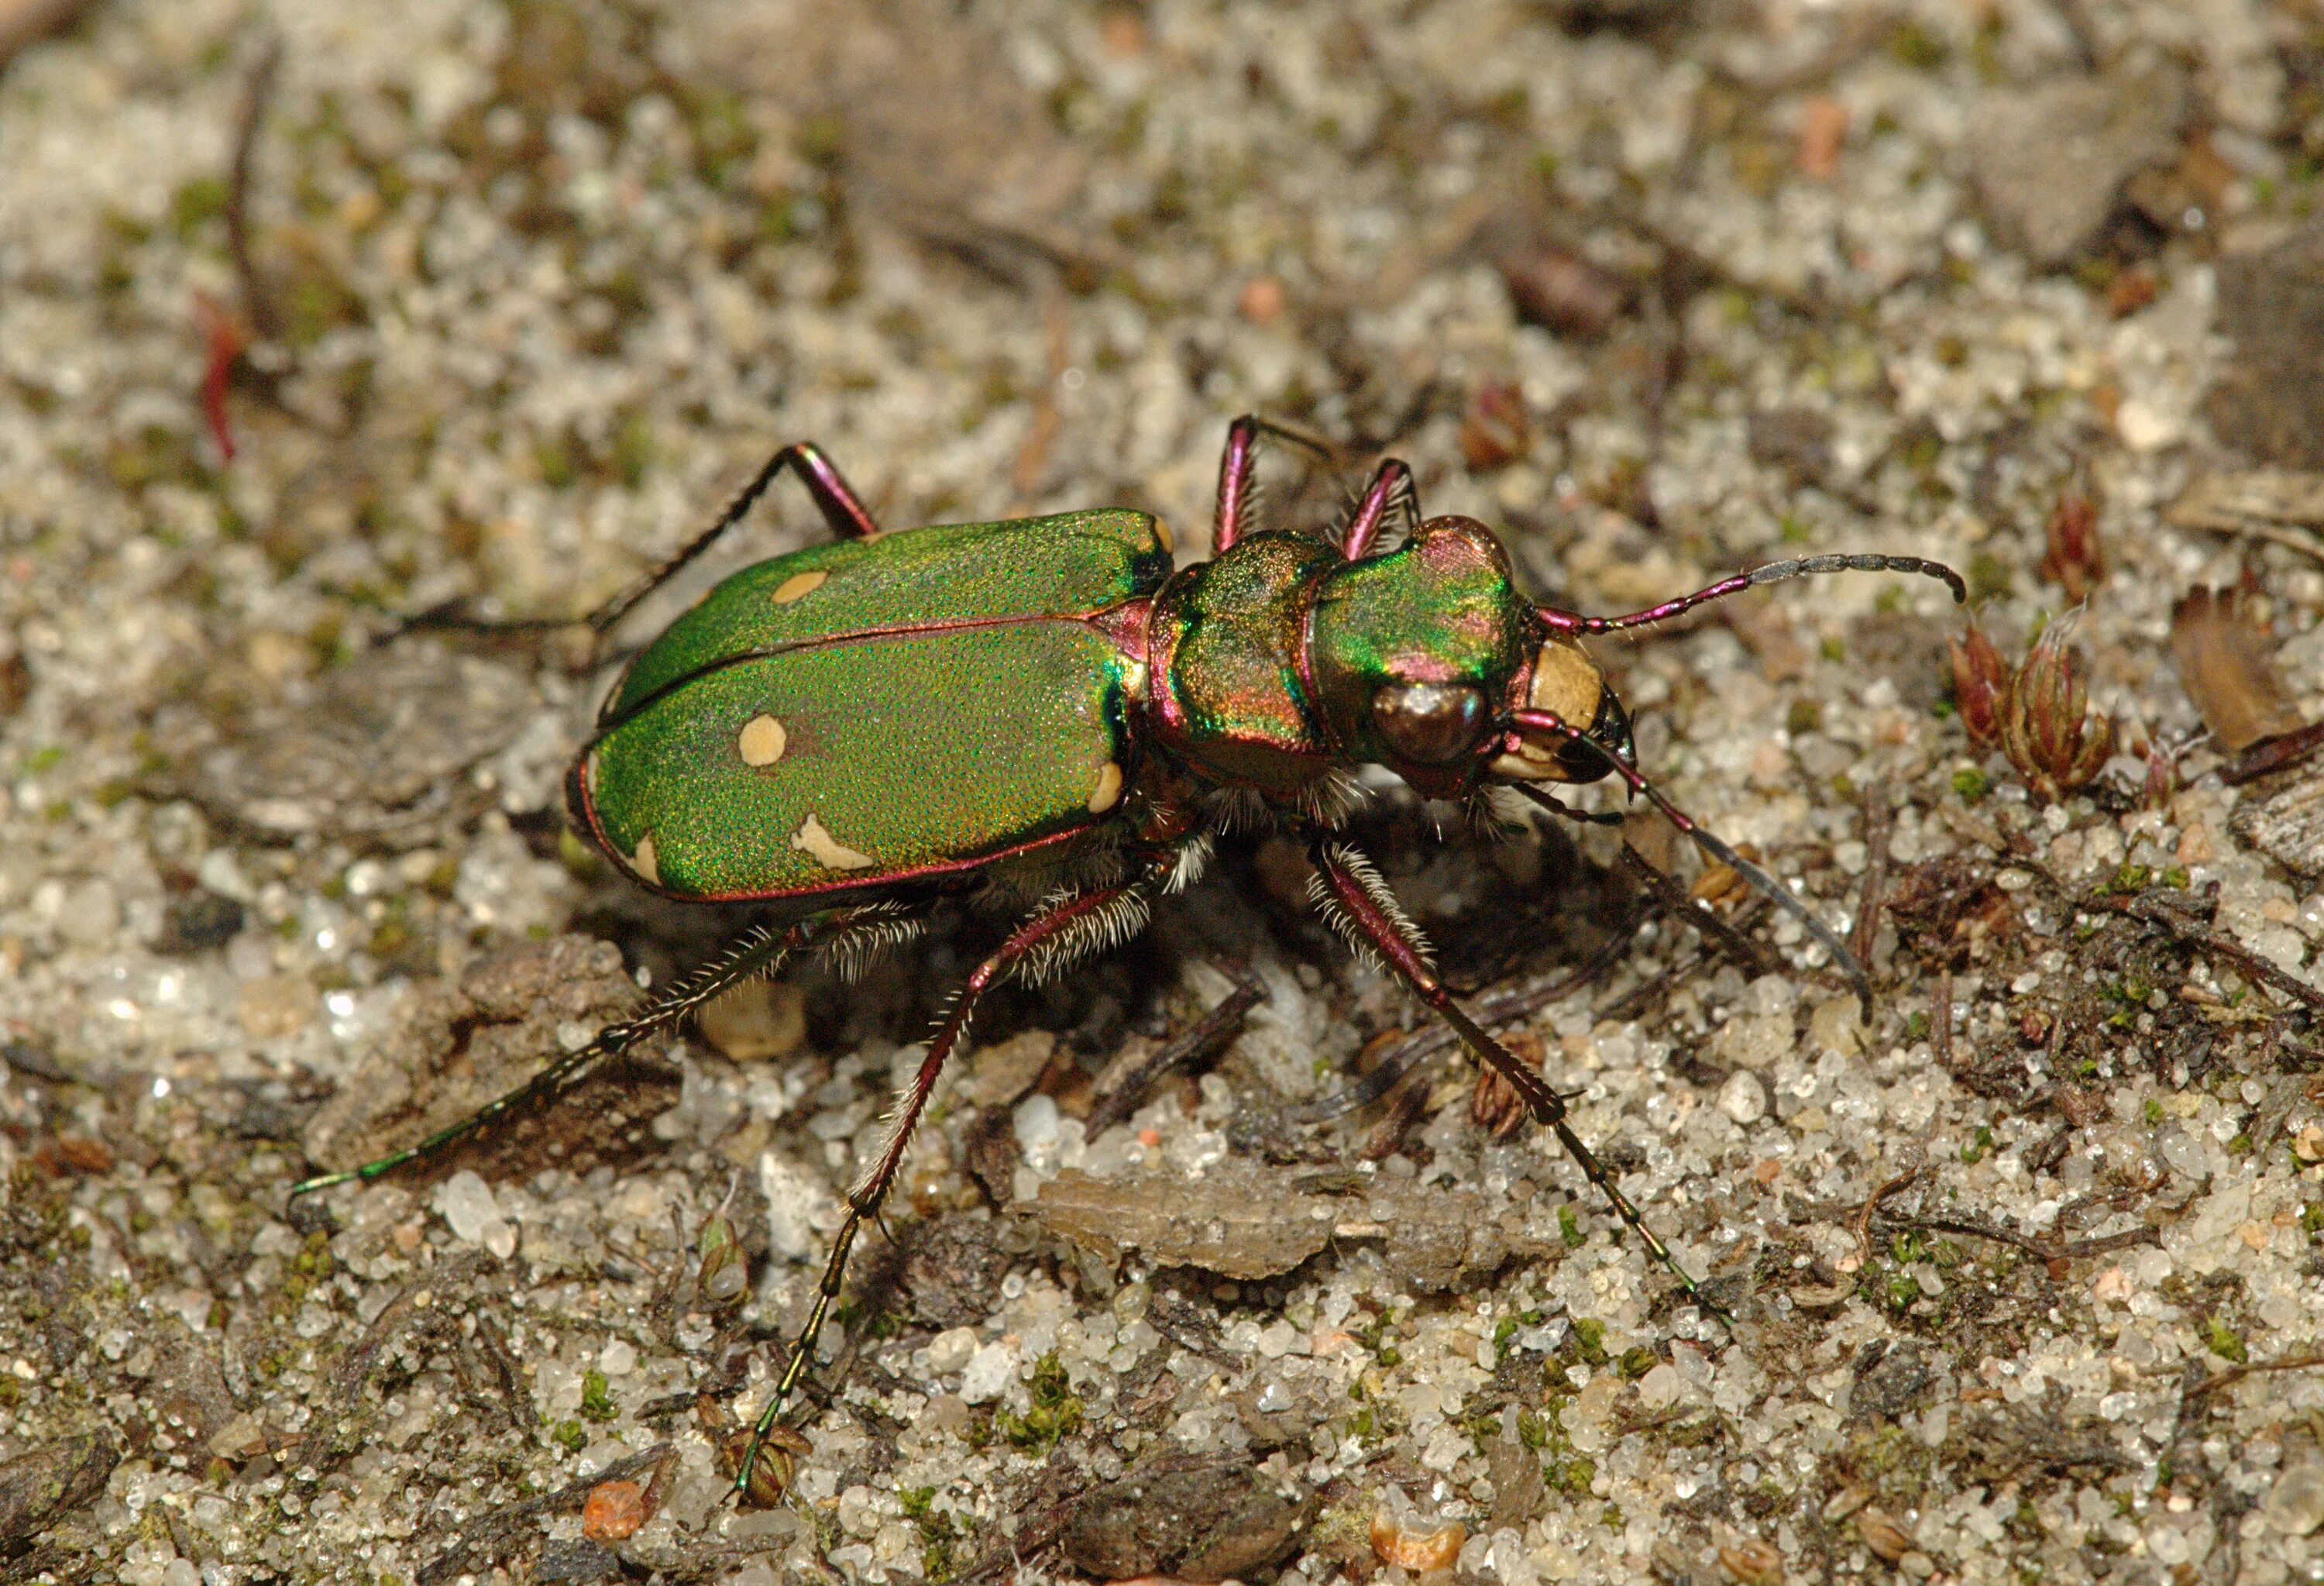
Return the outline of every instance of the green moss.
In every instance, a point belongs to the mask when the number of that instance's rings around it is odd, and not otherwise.
[[[1084,1402],[1072,1392],[1068,1377],[1056,1351],[1053,1350],[1036,1361],[1029,1386],[1030,1406],[1022,1415],[1004,1410],[994,1416],[994,1431],[1019,1451],[1037,1456],[1044,1455],[1065,1435],[1080,1426],[1084,1416]]]
[[[588,1440],[586,1429],[578,1419],[568,1419],[557,1425],[551,1431],[551,1439],[570,1452],[578,1453],[586,1444]]]
[[[613,1420],[618,1412],[611,1397],[608,1379],[601,1369],[590,1369],[584,1374],[581,1409],[582,1415],[592,1421],[604,1422]]]
[[[1978,767],[1966,767],[1956,771],[1950,779],[1953,789],[1965,804],[1973,805],[1982,801],[1989,791],[1989,781],[1985,772]]]
[[[1572,1334],[1560,1354],[1570,1354],[1579,1361],[1601,1368],[1609,1362],[1609,1357],[1603,1344],[1605,1323],[1600,1320],[1591,1318],[1577,1318],[1573,1320]]]
[[[1786,724],[1788,731],[1795,735],[1816,732],[1821,728],[1821,709],[1820,701],[1808,698],[1800,698],[1793,701],[1788,707]]]
[[[224,215],[230,196],[226,181],[220,176],[204,175],[182,184],[171,198],[170,227],[183,241],[208,221]]]
[[[1621,1356],[1618,1369],[1626,1379],[1635,1380],[1639,1379],[1661,1361],[1655,1350],[1640,1344],[1628,1351]]]
[[[1961,1148],[1960,1158],[1965,1165],[1976,1165],[1993,1146],[1993,1136],[1988,1126],[1979,1125],[1975,1129],[1971,1142]]]
[[[1586,1241],[1586,1234],[1580,1226],[1577,1216],[1570,1204],[1559,1207],[1558,1215],[1561,1239],[1568,1249],[1580,1249]]]
[[[2205,1324],[2205,1342],[2209,1351],[2221,1358],[2238,1364],[2246,1363],[2249,1357],[2244,1339],[2221,1318],[2214,1314]]]

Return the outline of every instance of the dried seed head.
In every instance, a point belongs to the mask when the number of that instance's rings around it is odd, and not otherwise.
[[[1512,383],[1486,382],[1476,392],[1462,420],[1458,439],[1465,461],[1471,470],[1480,472],[1500,468],[1526,455],[1532,442],[1521,390]]]
[[[2098,515],[2095,502],[2076,491],[2061,495],[2046,525],[2047,548],[2039,569],[2041,576],[2061,585],[2070,601],[2078,604],[2085,600],[2104,578],[2106,567],[2098,535]]]
[[[770,1427],[753,1466],[745,1500],[752,1508],[770,1508],[778,1505],[796,1477],[798,1458],[814,1452],[812,1443],[792,1427],[779,1423]],[[752,1436],[752,1428],[733,1425],[723,1405],[706,1394],[696,1399],[696,1419],[715,1452],[719,1471],[731,1480],[738,1473]]]
[[[715,1213],[706,1220],[697,1240],[702,1254],[696,1282],[696,1293],[703,1302],[718,1305],[736,1304],[747,1296],[748,1265],[732,1222],[722,1213]]]
[[[1956,708],[1972,743],[1981,748],[1999,747],[2001,715],[2010,679],[2009,669],[1987,637],[1972,622],[1964,638],[1949,641],[1952,669]]]
[[[1496,1141],[1505,1141],[1517,1134],[1529,1117],[1529,1110],[1514,1086],[1493,1067],[1481,1068],[1471,1097],[1471,1114],[1473,1122]],[[1538,1074],[1545,1064],[1545,1049],[1539,1037],[1526,1030],[1505,1033],[1500,1038],[1510,1053]]]
[[[2115,731],[2112,718],[2089,715],[2086,687],[2069,641],[2073,621],[2070,616],[2050,623],[2009,684],[2002,720],[2002,748],[2032,792],[2043,801],[2052,801],[2077,791],[2092,781],[2114,751]]]

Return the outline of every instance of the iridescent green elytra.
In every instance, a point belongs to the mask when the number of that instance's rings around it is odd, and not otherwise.
[[[1470,799],[1498,785],[1578,819],[1541,786],[1616,776],[1804,924],[1869,998],[1869,984],[1840,940],[1786,890],[1675,809],[1636,770],[1627,717],[1580,639],[1650,623],[1757,583],[1848,568],[1927,573],[1966,593],[1950,569],[1911,557],[1828,556],[1767,566],[1639,613],[1588,618],[1526,600],[1499,539],[1474,520],[1420,517],[1408,469],[1385,461],[1342,526],[1251,531],[1253,468],[1261,435],[1315,445],[1248,416],[1231,425],[1219,481],[1211,561],[1174,571],[1168,538],[1146,513],[1112,510],[883,535],[835,468],[810,444],[778,452],[718,521],[668,564],[590,620],[600,633],[737,521],[786,468],[803,482],[838,540],[759,564],[724,581],[636,657],[567,777],[575,822],[632,878],[688,900],[807,899],[804,918],[748,935],[722,959],[471,1118],[398,1155],[302,1182],[293,1194],[381,1175],[461,1137],[805,949],[853,962],[909,934],[930,895],[974,885],[982,871],[1038,859],[1049,895],[973,973],[935,1033],[881,1148],[853,1188],[812,1308],[735,1472],[736,1490],[770,1502],[759,1452],[807,1369],[860,1228],[878,1213],[917,1122],[982,993],[1009,973],[1051,974],[1143,927],[1153,897],[1192,880],[1228,807],[1255,801],[1308,843],[1315,904],[1356,945],[1371,952],[1517,1093],[1687,1295],[1720,1315],[1572,1128],[1563,1098],[1468,1016],[1433,973],[1426,947],[1370,864],[1336,834],[1351,766],[1377,762],[1430,797]]]
[[[637,658],[606,705],[597,738],[579,759],[572,807],[580,825],[636,878],[674,897],[722,900],[858,888],[967,868],[1084,831],[1109,813],[1134,769],[1135,708],[1143,667],[1092,619],[1158,586],[1171,567],[1154,520],[1143,513],[1103,511],[1003,523],[950,526],[810,548],[758,565],[727,578]]]

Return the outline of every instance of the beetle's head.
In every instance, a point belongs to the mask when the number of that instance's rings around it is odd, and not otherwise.
[[[1458,797],[1488,778],[1575,782],[1594,781],[1633,757],[1628,718],[1598,668],[1576,641],[1551,632],[1517,590],[1505,550],[1490,530],[1471,520],[1451,517],[1430,520],[1401,548],[1333,570],[1324,580],[1314,607],[1309,650],[1319,702],[1336,742],[1355,758],[1385,765],[1429,796]],[[1591,742],[1514,735],[1513,712],[1545,711],[1584,730]]]

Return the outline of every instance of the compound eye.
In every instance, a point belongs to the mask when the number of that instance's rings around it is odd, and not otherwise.
[[[1383,743],[1398,758],[1416,764],[1442,766],[1473,753],[1488,725],[1486,702],[1480,690],[1467,685],[1424,683],[1384,687],[1374,696],[1371,708],[1374,727]]]

